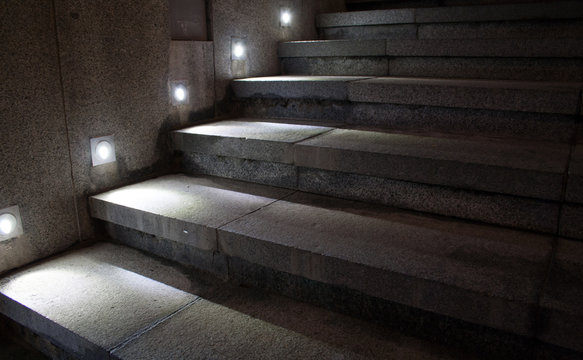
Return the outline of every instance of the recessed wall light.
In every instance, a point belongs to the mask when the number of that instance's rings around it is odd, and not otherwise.
[[[188,104],[189,100],[188,81],[170,81],[170,94],[173,105],[177,105]]]
[[[231,45],[231,56],[232,60],[246,60],[247,58],[247,51],[246,42],[244,39],[236,38],[232,38]]]
[[[280,26],[283,27],[287,27],[291,26],[292,16],[291,10],[290,9],[286,7],[282,7],[280,10]]]
[[[96,166],[116,161],[114,137],[113,136],[107,136],[95,138],[90,139],[92,161],[92,165]]]
[[[22,221],[21,223],[20,212],[18,206],[13,206],[8,208],[2,209],[0,211],[0,241],[6,240],[17,237],[23,234]]]

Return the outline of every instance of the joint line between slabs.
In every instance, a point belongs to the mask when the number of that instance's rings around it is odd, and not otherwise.
[[[189,302],[170,314],[162,318],[157,320],[151,324],[146,327],[139,330],[124,340],[119,344],[109,349],[108,353],[112,354],[117,351],[120,350],[132,342],[156,327],[157,326],[162,323],[188,308],[194,304],[202,300],[202,298],[196,295],[196,298]]]

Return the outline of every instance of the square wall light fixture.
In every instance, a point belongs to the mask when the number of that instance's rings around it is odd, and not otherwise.
[[[170,81],[170,95],[171,101],[173,106],[181,105],[189,103],[189,90],[188,81],[183,80]]]
[[[17,237],[23,234],[23,230],[22,223],[20,215],[19,207],[17,205],[6,208],[0,210],[0,241],[2,241]]]
[[[290,8],[288,7],[281,7],[280,10],[280,26],[283,27],[290,27],[292,22],[292,13]]]
[[[92,166],[96,166],[117,161],[116,160],[114,138],[112,134],[111,136],[107,136],[95,138],[90,139],[92,162]]]
[[[231,41],[231,59],[234,60],[246,60],[247,58],[247,51],[246,40],[241,38],[232,38]]]

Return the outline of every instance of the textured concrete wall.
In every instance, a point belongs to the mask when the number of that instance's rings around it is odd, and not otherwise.
[[[81,241],[94,237],[95,233],[87,211],[87,196],[169,170],[171,166],[171,155],[167,142],[167,131],[186,126],[201,119],[213,117],[214,93],[213,47],[211,42],[170,41],[167,0],[125,2],[107,1],[56,0],[43,2],[8,0],[0,3],[0,62],[1,66],[0,99],[0,208],[19,204],[23,220],[24,236],[0,243],[0,272],[4,271],[53,254]],[[105,135],[115,135],[117,162],[96,167],[91,166],[89,138]],[[172,106],[169,97],[169,83],[173,80],[187,80],[191,93],[188,105]]]
[[[51,1],[17,0],[4,0],[0,5],[0,208],[19,205],[23,221],[24,235],[18,238],[0,242],[0,271],[15,267],[64,249],[78,239],[77,223],[74,205],[70,162],[59,75],[58,53]]]
[[[344,0],[283,0],[279,1],[267,0],[212,0],[212,24],[215,53],[216,98],[219,112],[229,112],[229,81],[235,78],[276,75],[280,73],[280,67],[277,52],[277,44],[281,41],[317,39],[317,30],[315,24],[315,15],[320,13],[344,11]],[[231,61],[231,37],[246,39],[248,54],[246,61]],[[282,28],[280,24],[279,13],[282,6],[290,8],[293,16],[291,26]]]
[[[97,235],[87,209],[87,196],[172,170],[172,159],[167,140],[169,131],[215,116],[216,99],[223,100],[233,75],[230,56],[231,36],[247,38],[249,46],[249,58],[242,68],[245,76],[278,74],[277,41],[316,39],[315,13],[343,10],[343,0],[299,0],[273,1],[213,0],[208,2],[212,17],[210,41],[170,41],[168,1],[57,0],[41,2],[29,0],[5,0],[0,3],[0,63],[1,67],[0,100],[0,208],[19,204],[23,219],[24,235],[0,243],[0,273],[50,255]],[[115,136],[117,162],[96,167],[91,166],[90,137]],[[190,94],[186,105],[172,106],[169,96],[170,81],[186,81]],[[291,28],[280,28],[279,11],[281,6],[290,7],[294,13],[294,22]],[[223,102],[219,105],[231,108]]]

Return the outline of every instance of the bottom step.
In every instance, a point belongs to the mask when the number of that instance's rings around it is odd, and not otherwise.
[[[420,214],[387,207],[337,199],[219,178],[172,175],[111,191],[91,198],[92,215],[97,218],[151,235],[165,254],[180,253],[167,248],[192,248],[204,267],[217,267],[225,276],[242,277],[237,271],[246,271],[250,265],[345,290],[350,293],[385,301],[531,339],[536,338],[582,352],[583,331],[573,332],[582,322],[561,322],[564,316],[583,320],[583,313],[574,306],[583,287],[575,281],[563,282],[554,274],[559,270],[574,279],[583,279],[578,267],[583,261],[582,244],[561,240],[553,252],[554,239],[546,236]],[[544,315],[545,323],[538,321]],[[570,256],[564,257],[567,248]]]
[[[467,354],[401,335],[362,321],[252,289],[237,288],[230,284],[210,279],[194,280],[194,273],[184,274],[180,268],[166,265],[161,261],[125,247],[104,243],[100,243],[84,249],[74,251],[14,273],[0,281],[0,311],[34,333],[51,344],[45,347],[53,350],[46,354],[53,358],[106,359],[377,359],[414,357],[426,359],[437,358],[442,359],[473,358]],[[210,301],[154,280],[149,277],[161,279],[185,289],[200,291],[214,299]],[[4,355],[0,348],[0,358]]]

